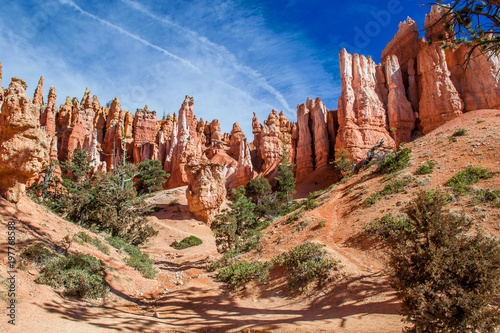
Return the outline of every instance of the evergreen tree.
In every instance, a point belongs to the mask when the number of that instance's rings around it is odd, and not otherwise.
[[[169,175],[162,169],[161,164],[159,160],[147,160],[142,162],[137,165],[137,172],[135,176],[137,180],[136,186],[139,194],[149,193],[163,189],[163,185]]]
[[[211,227],[216,238],[216,242],[220,252],[223,253],[233,249],[240,251],[244,251],[248,250],[248,244],[250,239],[257,234],[253,232],[258,226],[258,222],[256,214],[254,213],[255,205],[250,198],[245,197],[245,188],[241,186],[237,189],[233,189],[229,204],[230,210],[226,211],[216,217],[216,220],[212,223]]]
[[[463,216],[458,218],[444,209],[449,197],[440,191],[421,192],[406,209],[413,228],[408,229],[392,251],[389,263],[395,278],[393,285],[401,302],[402,313],[405,317],[404,321],[413,325],[406,332],[494,332],[496,327],[500,322],[500,309],[490,305],[500,291],[500,245],[496,239],[486,237],[478,231],[471,232],[472,222]]]
[[[272,188],[269,182],[266,178],[262,177],[258,177],[253,179],[246,184],[246,194],[251,197],[253,202],[259,204],[264,198],[272,193]]]
[[[69,161],[61,162],[61,166],[69,172],[67,179],[69,179],[77,184],[88,180],[88,174],[92,168],[90,166],[88,159],[88,152],[80,148],[76,149],[71,156]]]
[[[282,151],[280,155],[280,161],[278,164],[278,175],[276,179],[278,182],[278,198],[287,204],[293,199],[293,195],[296,191],[295,190],[296,181],[293,172],[294,164],[290,162],[290,154],[284,133],[283,132],[282,139]]]

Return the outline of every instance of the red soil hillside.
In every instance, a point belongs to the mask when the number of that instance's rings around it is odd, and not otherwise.
[[[110,246],[110,254],[106,255],[89,244],[71,243],[69,253],[88,253],[101,260],[106,267],[106,280],[112,289],[107,299],[99,301],[85,301],[63,298],[59,291],[33,282],[40,270],[33,264],[16,272],[17,310],[15,327],[7,327],[5,319],[0,323],[2,332],[236,332],[251,328],[253,332],[400,332],[403,326],[398,315],[398,303],[385,269],[384,246],[381,241],[363,235],[364,224],[389,213],[397,216],[409,201],[422,189],[439,188],[449,192],[446,181],[468,165],[484,167],[493,172],[500,172],[500,110],[483,110],[466,113],[406,146],[412,149],[410,166],[398,175],[415,177],[403,193],[383,197],[371,207],[365,208],[363,201],[373,193],[379,191],[390,181],[372,173],[373,167],[323,193],[317,200],[321,206],[304,214],[294,223],[284,224],[285,218],[277,219],[266,229],[264,238],[257,250],[244,256],[249,260],[268,259],[306,241],[324,243],[329,254],[342,260],[341,278],[321,290],[311,290],[301,295],[290,295],[279,278],[264,286],[253,282],[241,293],[232,293],[207,270],[208,264],[218,256],[210,229],[192,218],[187,206],[185,187],[159,192],[151,200],[160,208],[152,219],[160,233],[143,247],[154,260],[158,275],[154,280],[144,278],[123,262],[124,255]],[[29,244],[39,242],[56,249],[64,246],[63,237],[82,231],[105,242],[103,238],[58,217],[24,196],[17,205],[0,200],[0,246],[3,259],[7,257],[7,221],[16,219],[16,254]],[[485,203],[475,204],[471,201],[473,195],[466,195],[453,203],[449,209],[467,213],[488,234],[500,236],[500,208]],[[171,243],[193,234],[203,240],[203,245],[183,250],[175,250]],[[5,259],[0,266],[2,304],[8,300],[6,295],[8,263]],[[500,173],[491,178],[478,182],[474,187],[485,189],[500,189]],[[431,175],[417,176],[413,172],[423,163],[432,160],[437,164]],[[467,133],[455,141],[448,140],[458,128],[467,128]],[[6,306],[1,306],[0,316],[6,319]]]

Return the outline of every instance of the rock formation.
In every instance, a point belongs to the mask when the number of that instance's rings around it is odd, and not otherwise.
[[[8,88],[5,92],[5,98],[0,115],[0,194],[10,201],[17,202],[25,189],[25,185],[29,178],[33,177],[45,167],[49,161],[49,156],[50,142],[39,124],[39,107],[34,105],[26,93],[26,84],[22,79],[13,78]]]
[[[487,55],[482,53],[476,49],[472,55],[472,59],[467,65],[467,70],[464,71],[464,60],[471,49],[465,45],[462,45],[456,49],[445,51],[447,63],[450,73],[450,77],[462,99],[464,103],[464,112],[482,109],[500,109],[500,63],[499,58],[491,53]]]
[[[244,140],[246,139],[245,135],[242,130],[238,123],[234,123],[233,126],[231,133],[230,140],[230,148],[229,155],[237,159],[239,158],[240,148],[240,143]]]
[[[399,23],[399,30],[382,52],[381,57],[382,63],[385,63],[387,57],[393,55],[397,57],[403,75],[408,74],[409,69],[408,67],[410,59],[415,59],[422,48],[425,44],[424,40],[419,39],[419,35],[417,23],[409,17],[403,22]]]
[[[420,89],[421,89],[419,105],[419,115],[424,134],[428,133],[446,122],[459,116],[462,112],[464,105],[450,77],[450,73],[446,61],[445,52],[438,44],[432,44],[422,50],[418,56],[418,73],[421,78]]]
[[[112,170],[118,162],[122,159],[123,155],[127,151],[122,140],[122,129],[123,121],[120,116],[121,112],[121,104],[116,96],[111,103],[106,121],[106,129],[103,141],[102,147],[104,158],[108,171]]]
[[[171,176],[167,182],[167,186],[170,188],[187,185],[189,180],[184,167],[187,162],[188,156],[193,155],[196,157],[200,156],[195,152],[195,140],[191,133],[197,131],[192,131],[188,126],[188,115],[192,113],[192,108],[195,100],[187,95],[179,111],[179,123],[176,135],[176,143],[173,147],[171,161]]]
[[[440,5],[435,5],[431,7],[430,13],[425,16],[424,27],[426,32],[425,36],[427,40],[433,42],[437,42],[443,40],[455,39],[453,34],[451,34],[445,30],[445,25],[447,21],[443,18],[450,10]]]
[[[297,105],[297,117],[298,139],[296,151],[296,178],[299,183],[312,172],[328,164],[331,146],[330,142],[327,118],[328,111],[326,109],[320,98],[313,100],[308,98],[305,104]],[[335,119],[331,118],[331,131],[335,132]]]
[[[226,196],[226,188],[225,186],[226,180],[223,174],[224,166],[217,163],[205,162],[201,162],[191,157],[190,161],[185,164],[185,171],[189,176],[189,184],[186,193],[190,212],[197,218],[205,222],[210,223],[217,214]]]
[[[234,187],[235,188],[240,187],[238,186],[243,186],[249,182],[254,176],[254,172],[250,149],[245,138],[240,143],[238,163],[236,167],[235,173],[237,182]]]
[[[146,160],[153,159],[158,159],[158,155],[154,158],[154,152],[158,150],[156,142],[156,136],[158,131],[156,127],[157,120],[155,111],[150,112],[147,108],[143,109],[137,109],[134,120],[134,128],[133,137],[134,141],[133,152],[133,161],[137,164]],[[126,116],[124,120],[128,120]]]
[[[372,59],[355,54],[350,56],[344,48],[340,53],[340,57],[342,88],[341,95],[338,104],[338,116],[339,128],[336,140],[336,148],[348,148],[354,160],[359,160],[365,157],[366,151],[376,145],[379,141],[383,139],[386,146],[394,145],[394,142],[389,133],[386,127],[386,111],[381,98],[377,93],[376,88],[377,84],[376,79],[376,66]]]
[[[57,97],[55,88],[51,85],[49,92],[48,99],[48,103],[42,107],[41,115],[40,119],[40,123],[49,137],[53,137],[56,133],[56,119],[57,111],[56,97]]]
[[[396,144],[398,145],[403,142],[409,142],[411,139],[411,135],[414,128],[416,118],[412,107],[406,96],[406,93],[403,81],[402,71],[399,65],[398,59],[395,55],[391,55],[386,58],[385,66],[387,82],[389,88],[388,101],[388,109],[389,127],[395,130]]]
[[[43,76],[41,77],[40,77],[39,81],[34,93],[33,104],[34,105],[42,105],[43,103],[43,86],[44,80]]]

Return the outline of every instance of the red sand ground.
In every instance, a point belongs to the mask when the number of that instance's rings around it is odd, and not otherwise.
[[[400,174],[416,177],[405,193],[387,196],[368,209],[364,207],[363,200],[371,194],[382,189],[386,182],[368,170],[324,193],[318,200],[322,204],[316,209],[308,212],[293,224],[284,224],[284,218],[275,220],[267,230],[259,248],[244,257],[260,260],[268,259],[306,241],[322,243],[331,255],[342,260],[342,276],[322,290],[312,290],[296,297],[288,293],[280,278],[264,286],[252,282],[240,293],[231,293],[205,268],[218,256],[209,227],[193,219],[187,208],[184,188],[159,192],[151,199],[162,209],[152,218],[160,233],[143,247],[156,262],[159,273],[154,280],[146,279],[123,262],[123,256],[112,248],[109,257],[90,245],[72,243],[69,251],[93,254],[106,265],[106,278],[112,290],[106,300],[86,301],[62,298],[57,290],[33,282],[39,271],[34,264],[16,272],[17,290],[16,327],[8,326],[6,313],[7,241],[7,221],[14,217],[18,219],[16,229],[17,253],[35,241],[62,247],[65,235],[71,235],[84,230],[54,215],[25,197],[16,206],[0,199],[0,300],[0,332],[238,332],[242,331],[303,332],[400,332],[403,326],[398,311],[398,303],[387,276],[383,243],[362,234],[364,224],[389,213],[398,215],[419,190],[431,188],[447,189],[446,181],[467,165],[486,167],[495,172],[500,172],[500,110],[483,110],[467,113],[408,145],[412,150],[411,166]],[[485,204],[474,205],[466,195],[449,208],[471,215],[484,232],[500,237],[500,208]],[[189,235],[195,235],[203,240],[203,245],[178,251],[169,245]],[[422,176],[412,175],[416,168],[429,159],[437,163],[433,174]],[[500,174],[473,185],[478,188],[500,189]],[[299,186],[298,192],[303,196],[318,186],[312,178],[308,183]],[[469,131],[454,143],[448,139],[458,127]],[[320,179],[332,177],[331,170],[325,169],[324,174],[314,175]],[[169,205],[175,198],[179,203]],[[321,220],[325,227],[318,225]]]

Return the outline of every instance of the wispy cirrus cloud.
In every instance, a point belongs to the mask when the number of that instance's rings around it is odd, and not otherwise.
[[[239,122],[246,133],[251,135],[251,119],[253,111],[263,120],[273,108],[284,111],[291,120],[295,119],[294,105],[304,102],[306,98],[319,96],[332,101],[328,106],[334,109],[340,85],[325,68],[325,59],[334,58],[323,50],[316,49],[299,30],[276,31],[258,7],[248,6],[242,1],[230,0],[156,1],[114,0],[104,2],[96,0],[49,0],[45,2],[38,0],[28,0],[8,6],[0,3],[0,29],[5,33],[0,35],[0,62],[4,62],[4,78],[10,75],[25,78],[32,92],[39,76],[43,74],[47,86],[54,85],[60,97],[67,95],[81,97],[86,86],[100,98],[102,105],[117,95],[125,109],[134,110],[147,104],[159,113],[177,111],[185,95],[195,96],[195,114],[207,120],[220,119],[224,131],[230,131],[233,122]],[[22,43],[17,45],[17,52],[7,38],[9,34],[21,34]],[[21,27],[34,27],[29,35],[22,35],[18,22],[22,22]],[[42,11],[49,19],[32,24]]]

